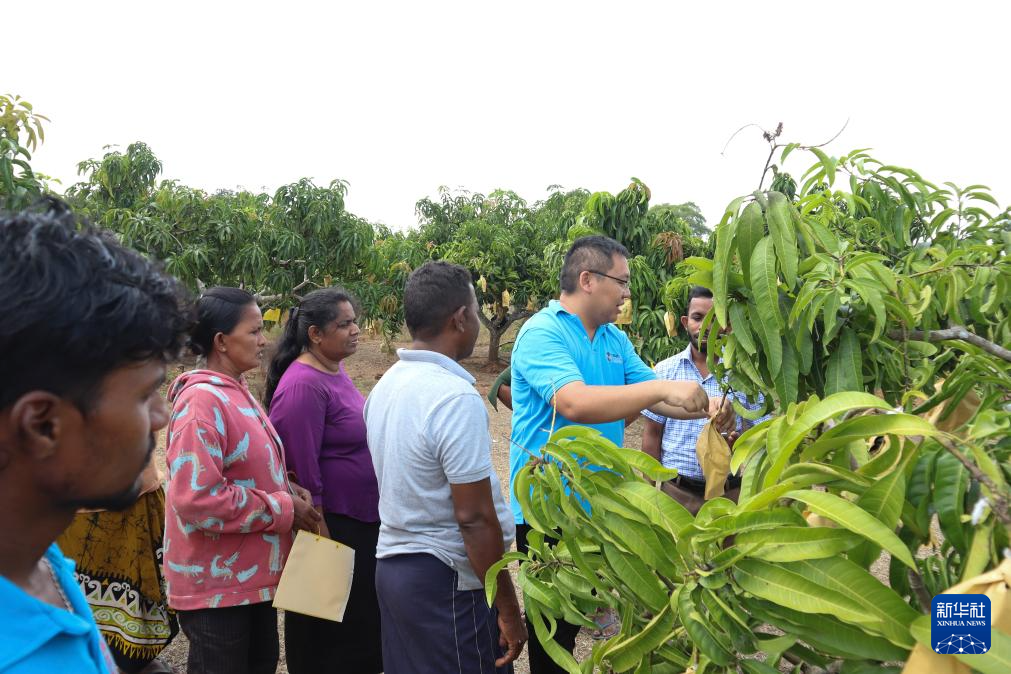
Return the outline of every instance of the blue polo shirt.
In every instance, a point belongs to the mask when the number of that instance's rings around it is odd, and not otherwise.
[[[515,477],[531,457],[524,449],[539,456],[552,428],[552,399],[557,391],[570,382],[580,381],[587,385],[622,385],[638,383],[656,379],[656,375],[639,357],[627,335],[612,323],[599,326],[591,342],[578,315],[567,312],[558,300],[553,301],[528,320],[519,331],[512,353],[512,394],[513,406],[510,454],[510,494],[513,490]],[[604,437],[619,445],[624,443],[624,419],[608,423],[585,425],[598,429]],[[518,503],[514,497],[511,504],[515,522],[521,524],[524,520]],[[574,424],[558,413],[554,425],[555,429]]]
[[[0,651],[0,672],[7,674],[50,674],[58,672],[72,672],[76,674],[108,674],[116,669],[108,649],[99,633],[90,608],[75,578],[73,562],[66,559],[54,542],[47,551],[46,556],[63,591],[73,608],[73,612],[53,606],[30,595],[4,577],[0,576]]]

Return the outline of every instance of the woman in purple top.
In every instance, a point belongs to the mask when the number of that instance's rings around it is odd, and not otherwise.
[[[375,557],[379,528],[377,479],[367,444],[363,410],[365,400],[343,368],[342,361],[356,351],[359,337],[354,298],[344,290],[329,288],[311,292],[292,310],[268,372],[264,402],[272,422],[284,444],[286,461],[324,516],[320,533],[355,549],[355,568],[350,596],[342,623],[285,612],[285,642],[287,666],[293,674],[339,671],[366,674],[382,672],[380,620],[375,590]]]

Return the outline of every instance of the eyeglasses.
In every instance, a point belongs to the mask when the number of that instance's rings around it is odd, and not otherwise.
[[[618,283],[620,287],[624,289],[629,288],[630,280],[618,278],[602,272],[594,270],[586,270],[592,273],[608,278]]]

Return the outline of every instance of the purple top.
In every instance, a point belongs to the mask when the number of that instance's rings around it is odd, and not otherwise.
[[[363,410],[365,400],[341,365],[339,373],[327,373],[296,361],[283,374],[272,399],[269,417],[283,442],[287,466],[296,473],[299,484],[309,490],[317,507],[321,506],[325,512],[345,515],[364,522],[378,522],[378,484],[367,442]]]

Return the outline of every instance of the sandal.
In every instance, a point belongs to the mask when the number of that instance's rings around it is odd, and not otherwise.
[[[620,632],[621,626],[618,614],[613,608],[602,608],[597,610],[591,618],[598,628],[590,631],[590,637],[595,640],[604,640],[609,639],[615,636]]]

